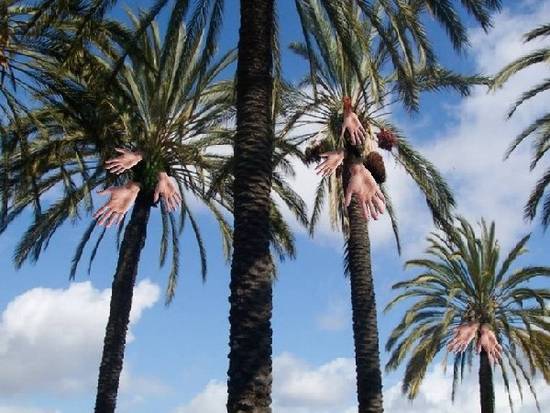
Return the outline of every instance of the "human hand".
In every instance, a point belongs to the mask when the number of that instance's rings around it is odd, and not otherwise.
[[[94,219],[99,219],[98,225],[110,227],[114,224],[120,223],[126,213],[134,203],[140,189],[138,184],[134,182],[130,182],[122,187],[111,187],[98,192],[99,195],[105,195],[110,194],[110,198],[108,202],[99,209],[94,215]]]
[[[385,207],[385,199],[378,185],[368,170],[361,164],[355,164],[350,167],[351,176],[347,186],[345,196],[345,204],[347,208],[350,204],[354,194],[358,203],[359,203],[363,210],[364,215],[367,220],[371,217],[377,220],[380,214],[383,214]]]
[[[154,200],[155,204],[161,196],[167,209],[169,213],[177,209],[181,204],[182,199],[180,194],[179,194],[177,186],[174,182],[166,173],[162,172],[159,176],[158,182],[154,194]]]
[[[489,359],[492,365],[495,361],[499,361],[502,357],[502,347],[499,343],[493,331],[486,325],[482,325],[480,329],[480,336],[477,343],[477,353],[480,353],[482,349],[485,350],[488,355]]]
[[[319,175],[324,177],[332,175],[335,171],[341,164],[344,158],[344,154],[342,150],[336,151],[327,152],[320,154],[320,157],[325,160],[315,168],[315,172]]]
[[[122,154],[106,161],[106,168],[110,173],[120,174],[125,171],[130,169],[137,164],[142,160],[142,156],[140,152],[133,152],[129,150],[122,148],[115,148],[115,151]]]
[[[447,345],[447,350],[451,352],[461,353],[467,348],[470,343],[476,336],[477,332],[479,328],[479,323],[475,322],[467,322],[469,323],[464,323],[458,326],[455,330],[453,338]]]
[[[343,139],[345,135],[346,130],[348,131],[350,139],[350,143],[353,145],[359,145],[365,142],[367,132],[361,123],[357,115],[354,112],[350,111],[348,112],[344,112],[344,117],[341,134],[340,138]]]

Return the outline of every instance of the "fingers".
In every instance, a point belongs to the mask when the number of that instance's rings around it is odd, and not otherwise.
[[[378,220],[379,216],[379,215],[375,206],[372,201],[369,200],[367,203],[369,210],[371,215],[374,220]]]
[[[318,165],[315,169],[316,174],[320,175],[321,173],[325,168],[328,164],[328,160],[326,160]]]
[[[350,187],[348,186],[347,190],[346,188],[345,199],[345,206],[348,207],[349,207],[350,204],[352,199],[352,191]]]
[[[378,213],[383,214],[385,210],[385,204],[379,197],[375,196],[371,200],[375,208]]]
[[[371,215],[368,207],[366,203],[364,202],[361,203],[361,204],[363,211],[364,216],[367,221],[369,221]]]
[[[96,219],[98,218],[106,212],[109,208],[108,204],[106,204],[100,208],[93,216],[94,219]]]
[[[106,168],[110,173],[119,174],[123,172],[128,169],[127,167],[121,164],[113,164],[106,167]]]
[[[116,213],[114,210],[110,209],[104,213],[98,223],[100,226],[104,226],[109,220],[113,214],[117,214]]]
[[[114,211],[106,224],[106,228],[109,228],[119,220],[119,218],[122,214],[115,212]]]

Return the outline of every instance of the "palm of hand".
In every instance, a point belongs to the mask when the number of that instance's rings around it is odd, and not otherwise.
[[[182,199],[178,191],[176,184],[166,175],[161,177],[160,177],[155,190],[154,197],[154,202],[158,201],[161,196],[169,212],[175,210],[181,203]]]
[[[99,219],[99,225],[105,225],[109,227],[122,221],[122,219],[126,213],[134,203],[138,193],[137,191],[126,187],[111,187],[97,193],[101,195],[111,194],[108,202],[101,207],[94,215],[94,219]]]
[[[116,148],[116,151],[121,154],[120,156],[110,159],[106,161],[106,168],[109,172],[119,174],[125,171],[130,169],[141,161],[142,157],[139,153],[133,152],[126,149]]]
[[[327,152],[320,155],[320,157],[326,159],[315,168],[316,173],[324,177],[332,175],[336,169],[340,166],[343,161],[344,157],[342,151],[333,151],[331,152]]]
[[[480,331],[480,336],[478,340],[477,347],[478,354],[482,348],[488,355],[491,362],[492,363],[501,359],[502,353],[502,347],[499,343],[493,331],[487,328],[482,328]]]
[[[350,205],[352,197],[354,194],[357,201],[362,207],[364,215],[367,220],[372,216],[375,220],[384,212],[385,206],[385,199],[378,185],[370,173],[361,164],[359,171],[352,173],[350,180],[346,189],[345,202],[346,206]]]
[[[449,343],[447,347],[448,351],[455,352],[463,352],[467,348],[470,343],[475,337],[479,327],[479,323],[466,323],[462,324],[456,328],[453,339]]]
[[[343,138],[346,131],[347,130],[349,134],[350,141],[353,145],[357,145],[361,144],[365,141],[366,135],[366,131],[356,114],[351,112],[344,116],[342,128],[341,138]]]

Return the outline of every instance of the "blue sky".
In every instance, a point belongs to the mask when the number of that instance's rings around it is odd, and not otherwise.
[[[67,279],[75,246],[91,217],[60,229],[38,263],[16,271],[11,262],[14,245],[30,222],[31,214],[21,217],[0,239],[0,265],[2,276],[0,299],[0,413],[21,413],[86,412],[92,409],[112,277],[115,265],[114,233],[110,233],[100,249],[90,277],[85,273],[86,260],[73,283]],[[168,271],[158,267],[159,217],[153,213],[146,247],[141,259],[119,402],[118,412],[223,413],[228,350],[229,268],[222,257],[220,238],[213,220],[199,207],[198,212],[209,256],[208,282],[201,282],[197,250],[190,232],[181,243],[183,271],[175,300],[168,308],[162,302]],[[397,109],[393,116],[415,144],[438,166],[449,180],[458,200],[459,212],[474,220],[482,216],[496,221],[499,237],[505,249],[526,232],[534,231],[527,262],[547,263],[548,236],[522,220],[522,206],[537,175],[528,174],[529,144],[521,148],[508,162],[502,162],[502,155],[510,139],[550,103],[549,97],[542,97],[519,112],[511,122],[503,117],[513,98],[546,74],[543,68],[534,68],[497,93],[488,94],[480,87],[467,99],[444,93],[424,96],[420,113],[411,117]],[[339,235],[332,232],[325,218],[315,239],[311,239],[296,225],[298,259],[281,264],[274,288],[274,412],[279,413],[350,413],[355,410],[354,375],[349,286],[342,272],[343,243]],[[431,224],[425,204],[403,171],[388,159],[389,182],[401,224],[404,252],[402,257],[397,255],[387,218],[370,224],[381,346],[400,316],[402,307],[384,315],[381,310],[392,296],[390,285],[414,273],[402,270],[404,259],[421,254]],[[472,46],[462,57],[455,54],[438,26],[429,26],[442,62],[463,73],[493,72],[528,49],[518,41],[523,32],[550,19],[550,3],[538,0],[506,1],[504,11],[495,18],[495,28],[487,35],[475,27],[470,30]],[[384,376],[386,412],[471,412],[477,408],[476,372],[468,375],[456,406],[450,405],[449,378],[436,366],[427,374],[424,390],[412,406],[398,394],[401,370]],[[279,12],[283,46],[300,37],[293,2],[280,1]],[[238,1],[227,1],[224,31],[220,43],[221,51],[236,44],[238,24]],[[299,165],[294,186],[311,205],[315,176]],[[305,64],[285,51],[283,58],[286,78],[295,82],[304,74]],[[550,408],[548,389],[538,382],[543,410]],[[536,411],[528,398],[519,413]],[[382,364],[388,355],[381,351]]]

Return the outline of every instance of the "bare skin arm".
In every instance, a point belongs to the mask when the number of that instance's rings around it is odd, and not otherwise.
[[[496,336],[489,326],[484,324],[480,328],[480,337],[479,337],[476,350],[479,354],[482,349],[486,351],[489,357],[490,362],[493,363],[500,360],[502,357],[502,346],[498,342]]]
[[[354,195],[357,201],[362,207],[365,219],[369,220],[371,216],[374,220],[378,220],[379,214],[383,214],[385,207],[385,199],[378,185],[368,170],[361,164],[355,164],[350,167],[351,176],[345,194],[345,203],[346,207],[349,206]]]
[[[367,133],[357,115],[353,112],[351,104],[351,99],[348,97],[344,97],[344,108],[342,129],[340,138],[343,139],[347,130],[350,138],[350,143],[353,145],[359,145],[364,143],[366,138]]]
[[[447,347],[448,351],[453,352],[460,353],[464,351],[476,336],[479,328],[479,323],[475,322],[469,322],[459,325],[455,330],[454,335],[452,340],[448,343]]]
[[[161,172],[158,178],[158,182],[154,194],[154,200],[155,204],[161,197],[168,211],[170,212],[174,211],[181,205],[182,199],[177,186],[169,175],[165,172]]]
[[[134,203],[140,189],[139,185],[136,183],[131,181],[127,184],[119,187],[111,187],[98,192],[99,195],[110,195],[109,201],[100,208],[94,215],[94,219],[98,219],[98,224],[102,226],[110,227],[121,222],[124,216]]]
[[[344,159],[344,152],[343,150],[321,153],[320,156],[323,160],[315,169],[315,172],[319,175],[326,177],[332,175],[336,170],[342,163]]]
[[[134,152],[123,148],[115,148],[115,151],[119,153],[120,155],[114,158],[110,159],[106,161],[106,169],[110,172],[118,175],[130,169],[134,166],[138,164],[143,158],[142,154],[138,151]]]

